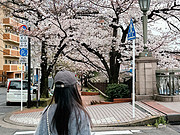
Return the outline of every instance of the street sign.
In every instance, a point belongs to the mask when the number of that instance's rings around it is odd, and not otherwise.
[[[19,62],[24,64],[27,63],[28,63],[28,57],[20,57],[19,60]]]
[[[20,40],[19,47],[22,48],[28,48],[28,36],[27,36],[20,34]]]
[[[23,56],[27,56],[28,52],[29,51],[25,48],[21,48],[23,49],[20,49],[20,55]]]
[[[128,40],[131,40],[136,39],[136,35],[133,23],[132,19],[131,19],[128,32],[128,38],[127,36]]]
[[[22,25],[18,28],[25,30],[27,30],[27,26],[26,25]]]
[[[133,73],[132,83],[133,81],[132,88],[133,88],[132,93],[132,104],[133,106],[132,111],[132,115],[134,119],[135,117],[135,40],[132,39],[136,39],[136,35],[132,19],[131,18],[128,32],[128,36],[127,39],[129,40],[133,40],[133,69],[132,69],[129,71]]]
[[[23,109],[23,101],[22,96],[23,98],[22,94],[23,90],[23,76],[22,65],[23,63],[27,63],[28,61],[28,57],[26,57],[28,53],[27,48],[28,50],[28,37],[21,34],[20,35],[20,40],[19,47],[22,48],[20,51],[21,58],[20,56],[19,61],[21,64],[21,112]],[[22,28],[22,32],[25,32],[27,30],[27,26],[25,25],[21,25],[19,28],[20,31]],[[28,95],[29,93],[29,87],[28,89]],[[29,77],[29,74],[28,75]],[[29,79],[28,80],[29,82]]]

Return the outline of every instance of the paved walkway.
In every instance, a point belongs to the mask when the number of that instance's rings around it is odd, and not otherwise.
[[[158,110],[163,113],[167,115],[172,114],[170,115],[175,114],[180,114],[180,102],[163,102],[149,101],[144,101],[143,103],[157,110]]]
[[[87,107],[87,111],[88,111],[91,117],[92,121],[95,126],[108,125],[123,125],[125,124],[137,122],[142,120],[146,120],[152,118],[154,117],[152,116],[162,116],[163,114],[158,112],[153,109],[152,109],[147,106],[145,107],[149,109],[149,111],[147,111],[141,107],[141,105],[144,106],[144,104],[140,102],[136,102],[138,103],[138,107],[135,108],[135,118],[132,117],[132,107],[131,103],[119,103],[115,104],[101,105],[89,106]]]
[[[147,101],[139,102],[141,101],[136,101],[135,110],[135,118],[132,117],[132,107],[131,103],[119,103],[115,104],[95,105],[90,105],[91,101],[95,101],[99,102],[104,100],[102,97],[98,96],[82,96],[83,103],[86,105],[86,108],[91,117],[93,125],[96,126],[105,126],[122,125],[126,125],[142,121],[161,116],[163,116],[171,114],[180,114],[180,102],[165,102]],[[26,109],[26,110],[15,112],[10,116],[9,115],[8,120],[12,123],[20,124],[28,126],[36,126],[40,120],[43,109]]]
[[[87,106],[86,108],[91,117],[93,125],[96,126],[107,126],[124,125],[141,121],[150,119],[156,117],[162,116],[165,115],[148,106],[141,102],[136,102],[135,113],[135,118],[132,118],[132,107],[131,103],[119,103],[115,104],[97,105]],[[16,123],[23,124],[27,126],[36,126],[38,123],[41,117],[41,113],[43,109],[28,109],[21,112],[20,111],[18,112],[13,113],[9,118],[10,121]]]

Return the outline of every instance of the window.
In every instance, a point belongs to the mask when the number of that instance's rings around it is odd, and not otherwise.
[[[7,60],[5,60],[5,64],[7,64]]]
[[[21,81],[12,81],[11,80],[9,89],[15,89],[20,90],[21,88]],[[27,90],[28,88],[28,82],[27,81],[23,81],[23,90]],[[17,73],[15,76],[18,75]]]
[[[5,48],[8,48],[8,45],[5,45]]]
[[[14,46],[12,46],[12,49],[16,49],[16,47]]]
[[[14,60],[13,59],[12,64],[18,64],[18,61]]]
[[[15,74],[15,78],[20,78],[20,74]]]
[[[16,46],[12,46],[12,49],[18,50],[18,47]]]

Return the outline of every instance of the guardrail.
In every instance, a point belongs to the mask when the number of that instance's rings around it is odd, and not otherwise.
[[[156,70],[156,83],[159,96],[160,95],[179,95],[180,93],[180,69],[171,69],[167,70]]]

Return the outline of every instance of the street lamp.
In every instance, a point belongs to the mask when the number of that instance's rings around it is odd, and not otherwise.
[[[150,5],[150,1],[152,0],[139,0],[139,2],[140,8],[143,13],[143,18],[142,16],[143,24],[143,35],[144,47],[145,51],[147,47],[145,45],[147,42],[147,18],[146,14],[149,9]]]

